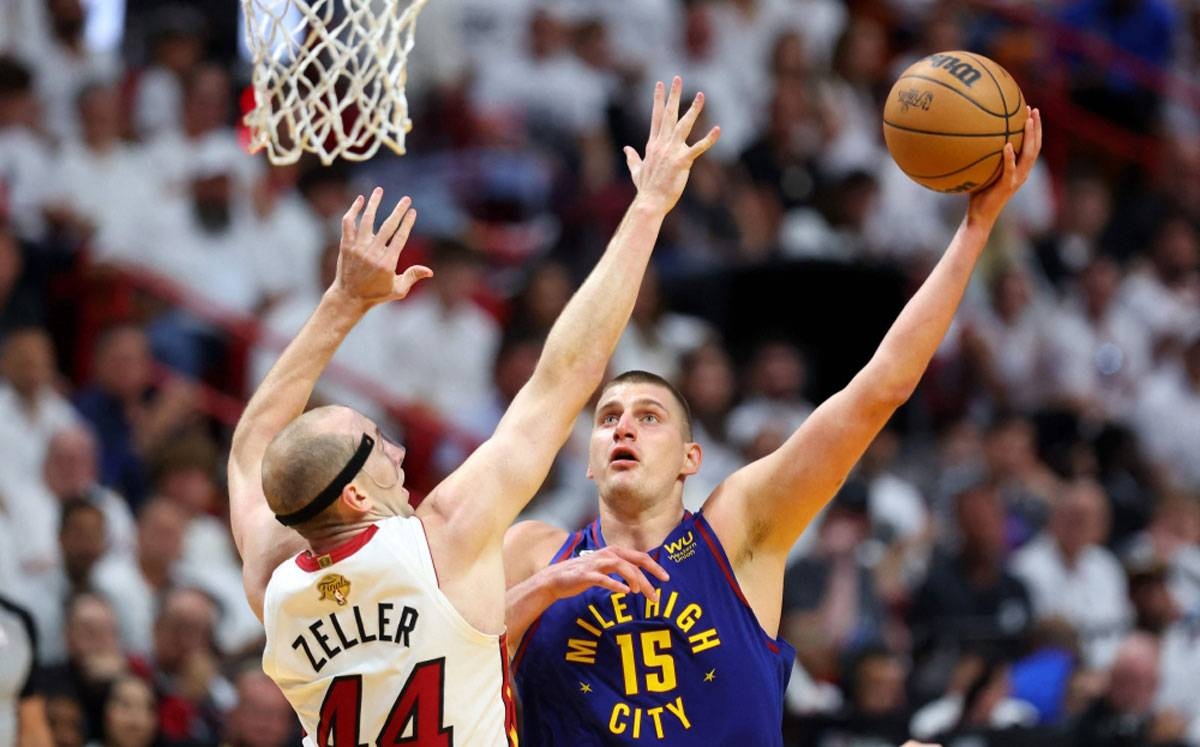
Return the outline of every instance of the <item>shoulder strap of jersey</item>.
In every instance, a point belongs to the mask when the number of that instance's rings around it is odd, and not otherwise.
[[[573,556],[575,550],[584,539],[588,527],[582,530],[579,530],[568,536],[562,545],[550,561],[549,566],[567,559]]]

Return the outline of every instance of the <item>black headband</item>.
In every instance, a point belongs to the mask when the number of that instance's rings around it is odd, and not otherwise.
[[[330,484],[307,504],[299,509],[288,514],[276,514],[275,518],[284,526],[293,526],[307,521],[317,516],[336,500],[344,489],[362,468],[373,448],[375,440],[365,432],[355,453],[346,465],[330,483]]]

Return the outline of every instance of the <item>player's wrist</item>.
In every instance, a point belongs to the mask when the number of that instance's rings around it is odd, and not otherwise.
[[[326,291],[322,299],[322,304],[334,311],[351,315],[360,315],[366,312],[373,305],[371,301],[351,292],[339,283],[335,281]]]
[[[665,195],[657,194],[649,190],[640,190],[635,197],[629,209],[630,214],[641,215],[649,219],[663,219],[671,209],[672,203]]]

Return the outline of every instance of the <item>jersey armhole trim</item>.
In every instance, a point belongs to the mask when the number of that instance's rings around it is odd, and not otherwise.
[[[697,515],[694,524],[711,551],[714,559],[737,597],[753,617],[760,631],[769,650],[775,654],[780,654],[780,648],[778,644],[762,627],[757,621],[757,616],[745,596],[729,564],[722,547],[713,535],[707,521],[701,515]]]
[[[567,537],[560,549],[553,557],[547,567],[562,561],[572,556],[575,550],[584,538],[586,529],[577,531]],[[528,645],[536,633],[543,616],[539,615],[526,629],[513,656],[511,665],[515,669],[519,667]]]
[[[422,519],[414,513],[413,517],[417,519],[420,524],[424,538],[428,557],[433,571],[435,584],[439,590],[441,589],[440,578],[437,568],[437,562],[433,555],[429,541],[427,529]]]

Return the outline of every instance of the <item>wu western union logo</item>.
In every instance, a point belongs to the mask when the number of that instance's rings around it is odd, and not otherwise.
[[[348,601],[348,595],[350,591],[350,581],[340,574],[327,574],[320,579],[317,584],[317,589],[320,593],[319,601],[330,600],[334,601],[340,606],[345,606]]]
[[[682,561],[694,555],[696,550],[693,532],[689,530],[686,534],[676,541],[665,543],[664,546],[670,559],[677,563]]]

